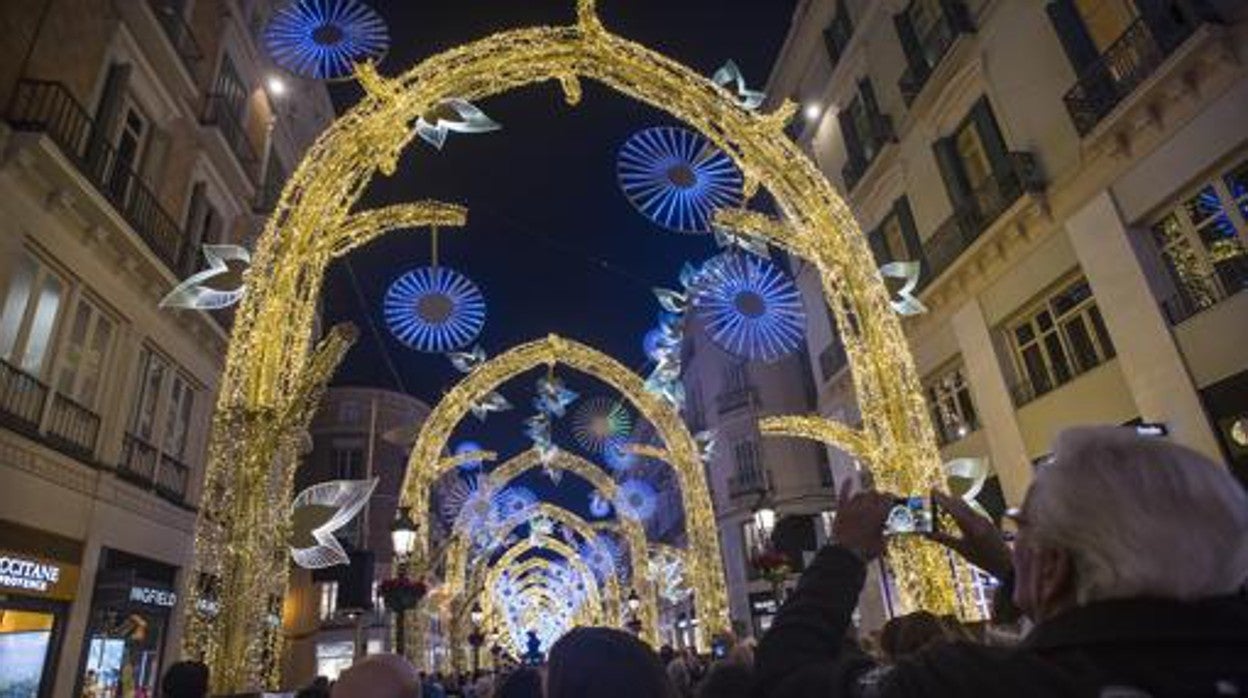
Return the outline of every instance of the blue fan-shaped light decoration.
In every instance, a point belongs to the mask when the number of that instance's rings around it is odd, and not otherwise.
[[[639,458],[628,448],[633,444],[625,437],[616,437],[608,440],[602,451],[603,460],[609,469],[617,473],[625,471],[634,465]]]
[[[644,215],[656,224],[673,231],[685,233],[710,233],[710,218],[715,209],[739,207],[743,199],[743,180],[740,172],[728,156],[698,133],[680,127],[654,127],[636,133],[626,141],[618,156],[617,173],[619,183],[628,200]]]
[[[536,505],[538,500],[535,494],[527,488],[516,486],[511,486],[499,493],[496,499],[498,514],[504,519],[522,514]]]
[[[799,292],[791,279],[775,265],[765,259],[737,252],[727,252],[710,259],[703,268],[705,272],[694,293],[694,303],[713,341],[726,351],[750,360],[774,361],[796,350],[801,342],[805,323],[805,315]]]
[[[383,313],[391,333],[402,343],[415,350],[430,353],[443,353],[466,346],[478,336],[485,322],[486,310],[484,298],[476,285],[460,273],[444,267],[421,267],[407,272],[394,281],[388,289],[383,300]]]
[[[612,440],[625,437],[631,432],[632,418],[627,408],[617,399],[600,396],[582,402],[574,414],[572,426],[573,435],[582,448],[592,453],[600,453]]]
[[[637,520],[647,520],[654,514],[657,508],[657,495],[653,487],[643,480],[631,479],[621,483],[617,491],[614,503],[616,508],[620,515]]]
[[[385,22],[372,8],[358,0],[295,0],[274,14],[265,32],[265,44],[270,55],[279,66],[299,76],[319,80],[333,80],[351,77],[355,64],[368,60],[379,60],[388,50],[390,39]]]

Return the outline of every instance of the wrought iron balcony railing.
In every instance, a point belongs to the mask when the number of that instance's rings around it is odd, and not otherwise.
[[[752,495],[761,495],[767,492],[770,486],[769,480],[765,471],[761,466],[753,465],[754,466],[737,467],[735,472],[728,480],[728,488],[729,496],[734,498]]]
[[[181,59],[187,71],[194,75],[197,63],[203,59],[203,52],[195,39],[192,31],[182,14],[179,5],[185,3],[175,3],[170,0],[149,0],[149,5],[157,18],[170,42]]]
[[[47,438],[58,446],[59,450],[84,460],[93,460],[100,424],[100,417],[93,411],[64,395],[57,393],[53,397],[47,428]]]
[[[236,102],[221,95],[213,93],[207,96],[201,118],[201,123],[213,126],[217,128],[248,177],[254,181],[256,177],[257,157],[246,132],[238,117],[238,107]]]
[[[189,477],[189,467],[180,461],[166,454],[162,454],[156,474],[155,487],[158,493],[176,502],[181,502],[185,501],[186,494]]]
[[[131,226],[148,247],[172,272],[176,274],[184,242],[183,232],[172,216],[167,213],[140,176],[129,168],[129,164],[118,159],[116,149],[104,139],[96,124],[61,83],[23,79],[18,85],[9,108],[8,120],[15,130],[41,132],[47,135],[80,172]]]
[[[0,360],[0,422],[13,429],[33,437],[38,435],[39,427],[48,392],[47,387],[37,379],[5,361]]]
[[[991,176],[974,191],[966,202],[949,217],[923,245],[928,268],[927,278],[920,282],[925,286],[937,278],[955,262],[985,230],[1026,192],[1041,191],[1044,185],[1033,156],[1025,152],[1010,152],[1011,167],[1006,172]]]
[[[1064,102],[1077,131],[1082,136],[1087,135],[1121,102],[1155,72],[1168,55],[1193,33],[1196,25],[1192,22],[1150,23],[1142,17],[1128,27],[1126,31],[1103,52],[1098,59],[1084,70],[1073,87],[1064,95]]]
[[[968,10],[962,2],[954,1],[947,4],[949,11],[941,11],[937,20],[924,35],[916,37],[918,44],[917,48],[921,55],[917,60],[912,59],[898,82],[905,104],[909,107],[922,91],[932,74],[952,47],[959,35],[972,32],[974,28]],[[947,3],[940,3],[944,8]]]
[[[124,438],[122,454],[117,470],[118,474],[138,484],[151,487],[155,481],[159,455],[157,448],[144,440],[127,432]]]

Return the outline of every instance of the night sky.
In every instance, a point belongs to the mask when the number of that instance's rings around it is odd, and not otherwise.
[[[485,294],[489,314],[479,342],[493,356],[517,344],[555,332],[592,345],[643,373],[647,366],[640,342],[659,309],[650,288],[674,285],[682,263],[709,258],[716,250],[712,238],[664,232],[634,210],[618,189],[615,172],[617,150],[630,135],[643,128],[674,123],[670,116],[620,96],[597,83],[585,81],[582,104],[569,108],[555,85],[548,83],[477,103],[504,130],[480,135],[451,134],[441,153],[418,139],[407,152],[396,176],[375,180],[361,208],[426,198],[465,204],[469,209],[469,226],[440,233],[439,263],[470,276]],[[324,297],[325,320],[330,324],[350,319],[362,332],[335,379],[335,384],[373,386],[409,393],[432,405],[459,376],[443,355],[415,353],[391,337],[381,317],[380,304],[388,285],[405,270],[430,264],[430,238],[425,231],[393,233],[337,262],[328,273]],[[599,0],[599,13],[609,29],[666,54],[709,76],[728,59],[737,61],[751,87],[761,90],[787,30],[796,0]],[[438,52],[507,28],[573,22],[575,0],[465,0],[433,3],[408,0],[372,0],[391,28],[391,50],[381,65],[382,74],[393,75]],[[480,425],[470,416],[457,435],[509,455],[527,447],[520,423],[528,414],[536,373],[506,385],[502,392],[520,408]],[[566,370],[559,374],[587,398],[609,391]],[[332,88],[340,112],[360,98],[358,87],[345,83]],[[567,424],[556,427],[556,443],[564,444]]]

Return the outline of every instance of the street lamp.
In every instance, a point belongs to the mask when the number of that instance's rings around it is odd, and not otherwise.
[[[394,520],[390,526],[390,530],[393,552],[397,560],[397,576],[400,581],[407,581],[409,561],[415,549],[418,527],[411,517],[409,507],[399,507]],[[405,615],[408,608],[403,602],[392,607],[396,621],[395,647],[397,654],[405,655],[406,634]]]
[[[753,510],[753,520],[754,526],[758,534],[758,544],[761,550],[767,548],[776,520],[776,513],[764,496]]]
[[[631,589],[626,601],[630,613],[630,617],[626,625],[635,635],[640,635],[642,624],[638,612],[641,606],[641,601],[635,589]]]
[[[485,638],[481,631],[481,626],[484,620],[484,613],[479,602],[475,602],[470,612],[470,619],[473,626],[473,630],[468,637],[468,641],[472,648],[472,669],[475,676],[479,671],[479,656],[480,648],[484,642]]]

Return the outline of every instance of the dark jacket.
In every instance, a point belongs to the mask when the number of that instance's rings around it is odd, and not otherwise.
[[[846,634],[865,576],[865,566],[855,555],[833,545],[819,552],[756,650],[758,698],[938,696],[1006,696],[1017,698],[1036,696],[1191,696],[1248,695],[1248,600],[1241,596],[1187,603],[1154,599],[1130,599],[1099,602],[1074,609],[1036,626],[1020,646],[1005,648],[959,643],[932,647],[902,661],[882,673]]]

